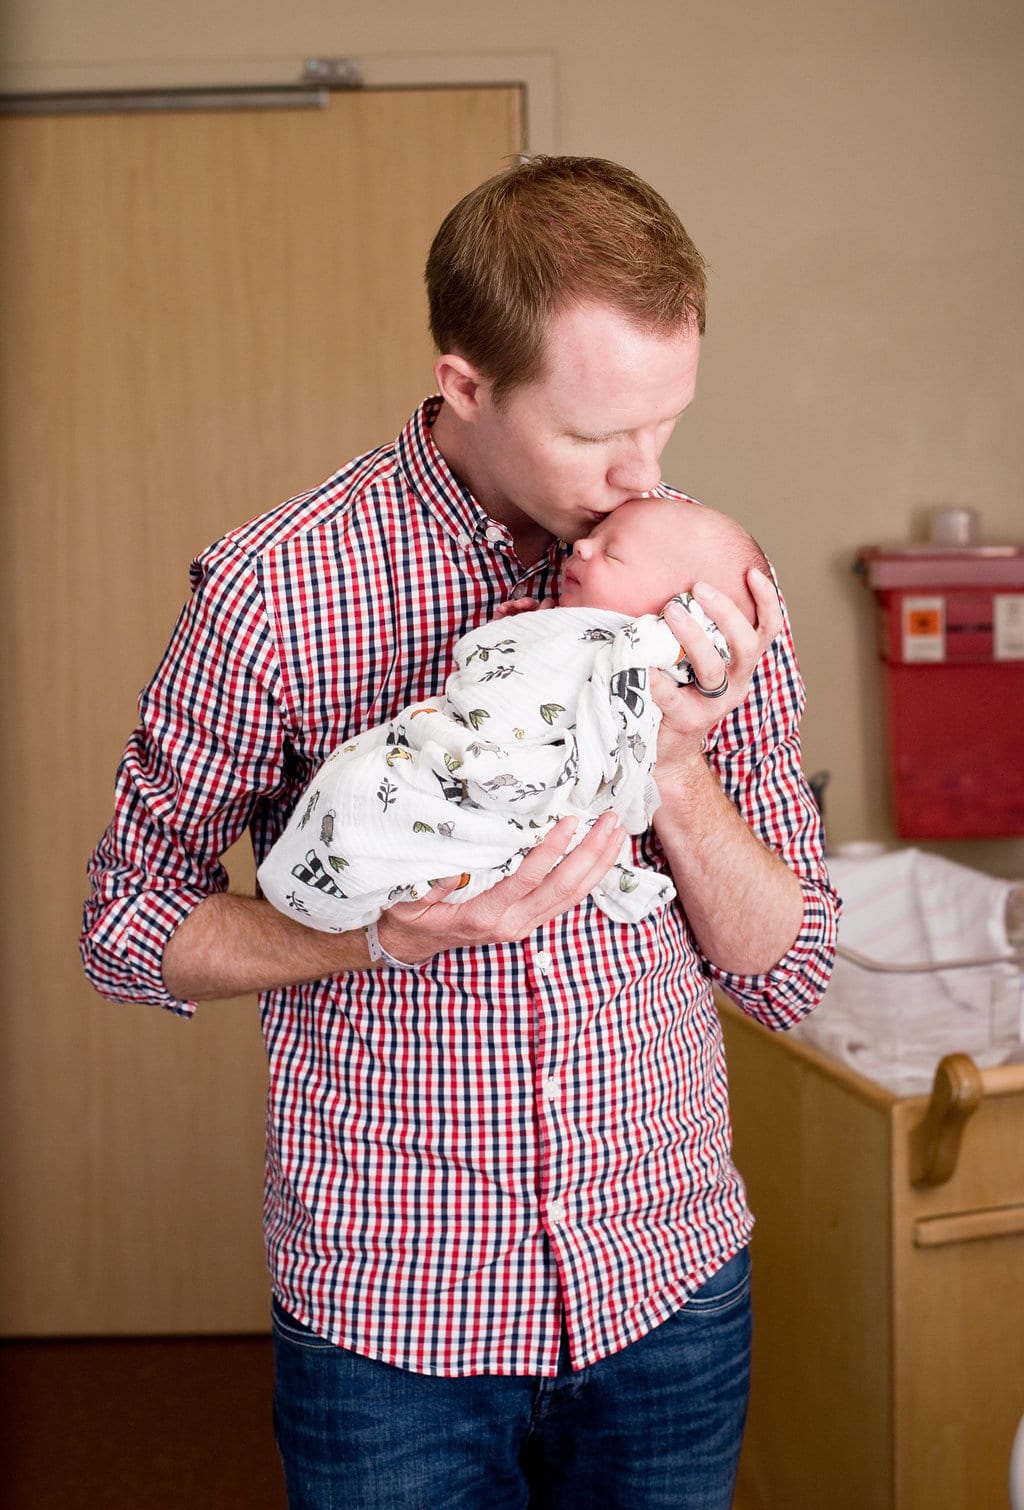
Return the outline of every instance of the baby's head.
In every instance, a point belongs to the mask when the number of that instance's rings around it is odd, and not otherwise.
[[[757,612],[746,581],[746,572],[755,567],[768,574],[768,564],[758,545],[740,524],[729,516],[687,500],[655,497],[630,499],[610,513],[586,536],[578,539],[562,573],[559,606],[605,608],[633,616],[660,612],[671,597],[690,589],[697,580],[704,581],[726,593],[753,624]]]

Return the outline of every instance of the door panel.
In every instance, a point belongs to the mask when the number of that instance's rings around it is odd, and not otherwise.
[[[85,983],[76,952],[86,857],[109,818],[114,768],[135,717],[135,697],[157,662],[186,591],[189,558],[229,527],[320,481],[349,457],[394,435],[432,382],[422,267],[432,233],[451,203],[522,148],[520,90],[490,88],[337,93],[324,111],[25,117],[0,121],[0,394],[0,484],[4,509],[2,900],[0,1330],[8,1334],[143,1333],[265,1329],[268,1286],[259,1231],[265,1072],[255,1001],[205,1004],[190,1024],[157,1010],[104,1003]],[[228,862],[237,885],[251,883],[251,858],[238,846]]]

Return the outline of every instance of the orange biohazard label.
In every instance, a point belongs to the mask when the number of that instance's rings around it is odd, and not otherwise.
[[[945,660],[945,600],[942,596],[917,597],[905,597],[902,607],[902,657],[905,662],[935,662]]]
[[[917,609],[908,615],[907,628],[907,634],[914,636],[928,635],[933,636],[939,633],[941,629],[941,616],[938,611],[933,608]]]

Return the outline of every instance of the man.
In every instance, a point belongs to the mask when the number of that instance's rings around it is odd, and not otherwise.
[[[754,623],[724,595],[698,584],[694,595],[731,643],[729,677],[713,644],[681,611],[668,619],[698,678],[684,690],[655,673],[645,689],[662,707],[654,830],[634,841],[637,864],[671,873],[680,904],[631,927],[611,922],[587,896],[617,857],[624,835],[609,814],[567,855],[573,820],[559,824],[510,877],[466,903],[444,901],[456,878],[386,912],[375,929],[328,936],[226,888],[218,858],[247,825],[262,860],[312,773],[337,743],[442,688],[456,638],[510,597],[551,593],[566,546],[632,495],[659,487],[662,447],[693,398],[704,315],[704,264],[673,211],[632,173],[600,160],[564,158],[522,163],[466,196],[439,229],[427,266],[438,388],[394,443],[355,461],[316,490],[229,534],[193,566],[194,593],[148,691],[121,769],[116,817],[93,857],[83,950],[92,981],[107,995],[190,1011],[196,1000],[260,990],[270,1069],[266,1235],[274,1289],[276,1424],[292,1506],[728,1506],[743,1432],[749,1361],[749,1213],[730,1156],[724,1065],[712,981],[771,1027],[788,1027],[818,1001],[831,967],[836,905],[822,862],[820,823],[800,771],[797,727],[803,696],[784,613],[772,581],[751,571]]]

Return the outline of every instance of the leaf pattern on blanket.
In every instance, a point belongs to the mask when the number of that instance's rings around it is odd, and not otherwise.
[[[513,655],[517,647],[517,642],[510,638],[506,638],[493,645],[480,645],[466,656],[464,664],[468,664],[475,659],[479,659],[485,663],[489,662],[491,654],[499,654],[504,656]]]
[[[560,704],[551,702],[540,705],[539,710],[542,719],[549,725],[554,725],[560,713],[566,712],[566,708]]]

